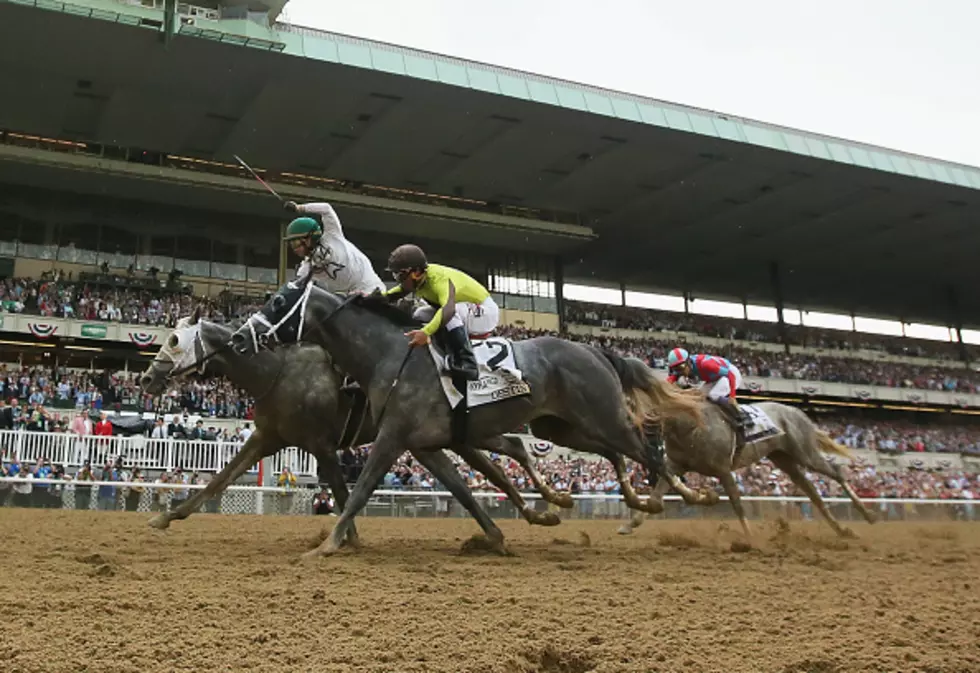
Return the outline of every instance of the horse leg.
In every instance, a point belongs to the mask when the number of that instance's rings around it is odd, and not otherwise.
[[[608,458],[615,468],[617,479],[621,488],[623,497],[625,502],[629,508],[650,514],[660,514],[664,509],[662,499],[658,500],[654,499],[652,495],[645,500],[641,500],[631,484],[626,468],[625,460],[623,456],[619,454],[609,455]]]
[[[161,512],[149,520],[149,525],[161,530],[167,529],[173,520],[183,520],[199,510],[209,499],[223,492],[229,485],[246,472],[252,466],[267,456],[272,455],[281,448],[280,446],[270,447],[265,444],[260,431],[255,430],[239,451],[232,459],[203,489],[195,490],[193,495],[173,510]]]
[[[420,451],[412,454],[427,470],[441,482],[476,520],[496,551],[504,552],[504,541],[503,534],[486,511],[478,503],[475,497],[462,479],[457,468],[443,451],[439,450],[434,452]]]
[[[346,508],[346,504],[349,498],[349,491],[336,457],[336,453],[329,445],[318,456],[318,476],[321,481],[326,481],[332,492],[338,508],[341,512]],[[345,542],[356,548],[360,545],[355,523],[351,521]]]
[[[877,523],[877,518],[860,500],[846,479],[841,467],[830,462],[822,455],[815,445],[805,445],[802,451],[798,452],[797,460],[806,468],[813,472],[819,473],[836,481],[843,489],[852,503],[862,516],[870,524]]]
[[[801,467],[792,456],[782,452],[777,452],[769,455],[769,459],[791,479],[795,485],[803,491],[835,532],[842,537],[854,537],[853,532],[841,526],[831,515],[819,493],[813,485],[806,477]]]
[[[629,520],[622,525],[617,531],[618,534],[625,535],[632,534],[633,530],[642,525],[646,517],[642,512],[634,512]],[[660,479],[651,491],[648,501],[658,502],[662,504],[664,495],[666,495],[670,487],[668,480],[664,479]],[[672,469],[668,469],[673,473]]]
[[[538,512],[532,508],[528,504],[514,485],[498,466],[491,461],[481,450],[468,447],[457,450],[458,454],[472,467],[486,476],[488,480],[504,493],[508,498],[518,509],[527,522],[532,525],[553,526],[560,524],[562,520],[553,512]]]
[[[386,472],[396,460],[400,452],[400,446],[396,440],[380,434],[369,454],[363,469],[347,502],[339,518],[327,539],[323,541],[319,547],[305,554],[305,557],[325,556],[335,554],[341,547],[352,519],[365,506]]]
[[[718,478],[739,520],[746,538],[751,539],[752,535],[747,520],[741,499],[741,495],[732,472],[725,472],[718,475]]]
[[[493,445],[482,448],[492,450],[512,458],[519,464],[531,480],[535,488],[545,501],[566,509],[571,509],[575,505],[570,493],[558,492],[551,488],[534,466],[520,439],[516,437],[501,436],[493,441]]]

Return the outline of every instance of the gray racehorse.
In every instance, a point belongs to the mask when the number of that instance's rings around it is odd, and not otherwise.
[[[172,521],[186,518],[262,459],[288,446],[296,446],[317,457],[319,480],[329,485],[340,508],[346,504],[348,491],[336,454],[345,427],[353,433],[348,443],[366,443],[374,438],[374,426],[368,414],[366,423],[350,422],[354,417],[366,418],[353,408],[350,397],[340,392],[340,378],[322,347],[301,344],[275,352],[264,352],[256,357],[243,357],[226,347],[233,332],[229,327],[199,319],[199,311],[191,317],[182,319],[141,378],[142,388],[153,395],[161,392],[174,374],[209,371],[226,377],[255,398],[255,430],[235,457],[210,483],[173,511],[161,513],[151,519],[151,525],[163,529]],[[469,491],[455,467],[442,451],[414,455],[416,459],[450,490],[479,523],[491,540],[502,539],[502,535]],[[482,473],[512,501],[530,524],[557,525],[561,521],[553,512],[539,512],[530,507],[499,467],[480,452],[467,450],[462,455],[470,466]],[[356,543],[356,529],[352,525],[347,540]]]
[[[313,282],[285,284],[233,337],[234,349],[240,353],[255,353],[274,340],[301,339],[317,343],[330,352],[335,362],[366,390],[378,429],[377,438],[345,510],[327,540],[313,553],[330,554],[338,550],[350,518],[364,506],[379,480],[398,455],[406,449],[423,451],[455,445],[451,412],[431,356],[425,349],[409,350],[404,330],[419,323],[375,297],[345,297],[327,292]],[[663,472],[644,437],[643,427],[684,415],[699,423],[701,410],[699,393],[677,390],[657,380],[643,362],[550,336],[513,343],[515,359],[531,389],[530,395],[472,409],[467,418],[467,447],[497,450],[502,434],[529,423],[534,435],[577,450],[603,455],[614,465],[626,504],[631,508],[656,514],[663,509],[662,500],[641,501],[629,481],[624,455],[656,472]],[[691,503],[704,498],[684,486],[674,475],[662,474]]]
[[[736,465],[732,462],[735,439],[734,430],[716,404],[705,402],[703,411],[704,425],[698,428],[683,419],[670,420],[663,425],[668,469],[679,475],[691,471],[718,479],[730,501],[746,535],[751,535],[733,472],[767,458],[788,476],[799,489],[807,496],[837,534],[843,536],[852,534],[839,525],[828,510],[819,493],[806,476],[806,470],[827,476],[838,483],[864,518],[871,524],[877,520],[858,498],[849,484],[841,467],[827,460],[821,452],[852,459],[850,451],[834,441],[814,424],[801,409],[784,404],[769,402],[757,405],[783,433],[750,443],[739,452]],[[643,521],[642,516],[634,516],[632,522],[619,530],[626,535]],[[666,492],[661,483],[654,488],[654,493],[661,496]],[[707,504],[712,504],[719,499],[709,497]]]

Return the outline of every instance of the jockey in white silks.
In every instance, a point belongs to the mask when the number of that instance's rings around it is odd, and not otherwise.
[[[305,278],[309,273],[331,292],[369,294],[386,291],[386,287],[377,274],[365,254],[345,237],[339,218],[330,204],[326,203],[297,204],[291,201],[284,204],[284,208],[290,212],[301,214],[288,225],[284,239],[302,260],[296,275],[297,279]],[[356,382],[347,377],[341,389],[350,392],[358,389]]]
[[[330,204],[324,203],[297,204],[291,201],[284,204],[285,210],[303,215],[295,219],[289,224],[284,239],[302,260],[297,272],[297,278],[303,278],[312,271],[314,279],[318,280],[330,291],[348,294],[353,293],[370,294],[374,292],[384,292],[386,287],[374,270],[366,255],[345,237],[339,218]]]

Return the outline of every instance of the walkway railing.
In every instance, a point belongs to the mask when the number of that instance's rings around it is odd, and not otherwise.
[[[145,471],[171,471],[179,467],[186,472],[216,472],[221,470],[241,448],[241,442],[170,439],[152,439],[142,436],[81,437],[75,434],[4,430],[0,434],[0,455],[7,463],[14,458],[25,464],[34,465],[38,459],[46,458],[53,464],[61,464],[73,472],[88,460],[95,469],[121,456],[127,468],[137,467]],[[315,477],[317,465],[315,458],[293,447],[279,452],[273,459],[273,472],[277,473],[286,465],[296,476]],[[252,473],[257,472],[257,465],[250,468]]]
[[[58,481],[20,478],[0,478],[0,505],[31,508],[153,512],[173,508],[203,486],[167,483]],[[202,511],[207,513],[304,515],[312,513],[313,500],[318,491],[310,488],[290,488],[231,486],[222,494],[206,503]],[[468,513],[446,491],[377,490],[361,515],[400,517],[469,517]],[[880,515],[882,521],[980,521],[980,501],[925,499],[865,499],[865,503]],[[788,520],[818,518],[805,497],[776,497],[744,496],[742,500],[748,517],[754,520],[784,518]],[[574,508],[560,511],[563,519],[624,520],[630,513],[619,495],[601,494],[574,495]],[[653,518],[733,520],[734,514],[726,502],[712,507],[687,506],[676,496],[665,497],[665,513]],[[520,514],[501,493],[478,491],[473,494],[494,518],[520,518]],[[835,517],[842,521],[864,521],[847,498],[827,497],[825,501]],[[542,501],[537,493],[528,493],[523,496],[540,510],[554,507]]]

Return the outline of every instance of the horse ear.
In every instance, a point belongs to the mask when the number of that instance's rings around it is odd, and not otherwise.
[[[197,305],[192,316],[189,324],[192,325],[196,324],[200,321],[202,309],[200,305]]]

